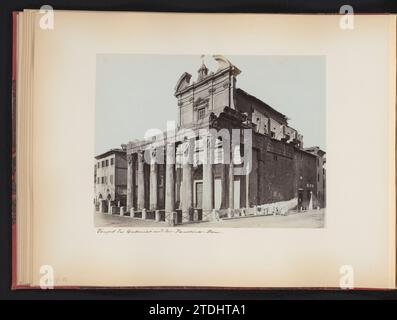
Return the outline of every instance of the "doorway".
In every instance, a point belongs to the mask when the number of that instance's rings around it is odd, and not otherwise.
[[[303,189],[299,189],[298,192],[298,209],[301,209],[303,205]]]
[[[197,180],[195,181],[194,182],[194,208],[202,209],[203,189],[203,184],[202,180]]]
[[[234,180],[234,208],[236,209],[240,208],[240,180]]]

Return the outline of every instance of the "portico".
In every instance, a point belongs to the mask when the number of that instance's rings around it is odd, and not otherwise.
[[[228,161],[234,157],[230,152],[231,147],[225,148],[212,136],[199,136],[199,128],[191,131],[196,132],[198,136],[190,139],[185,139],[176,135],[165,134],[164,136],[152,138],[149,142],[144,140],[130,142],[127,147],[127,210],[132,218],[152,219],[172,225],[184,223],[203,221],[212,221],[214,217],[214,209],[229,212],[235,207],[234,192],[235,183],[233,169],[235,165],[222,163],[226,157]],[[227,157],[222,156],[224,152],[230,153]]]

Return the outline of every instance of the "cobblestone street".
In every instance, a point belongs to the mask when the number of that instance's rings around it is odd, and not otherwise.
[[[178,227],[193,228],[201,227],[202,228],[320,228],[324,227],[325,208],[320,210],[312,210],[299,213],[291,211],[285,216],[254,216],[232,219],[222,220],[218,222],[211,222],[191,223],[182,225],[178,225]],[[139,227],[147,228],[156,227],[167,227],[167,224],[163,222],[157,222],[150,220],[133,219],[128,217],[123,217],[115,215],[111,216],[106,214],[99,213],[95,213],[94,224],[95,222],[95,227]]]

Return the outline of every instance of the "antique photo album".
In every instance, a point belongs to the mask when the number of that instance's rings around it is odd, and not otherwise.
[[[51,11],[26,10],[14,14],[14,157],[15,207],[13,211],[13,289],[37,287],[220,288],[325,287],[347,289],[396,287],[395,141],[396,63],[396,17],[392,15],[358,15],[346,29],[339,15],[202,14],[182,13]]]

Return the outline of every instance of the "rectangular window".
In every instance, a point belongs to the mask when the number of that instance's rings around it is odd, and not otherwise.
[[[198,110],[198,118],[199,120],[204,119],[205,115],[205,108],[202,108]]]
[[[111,165],[114,165],[114,158],[111,158]]]
[[[105,160],[103,160],[102,163],[102,167],[105,167]]]
[[[113,175],[110,175],[110,184],[113,184]]]
[[[100,168],[101,166],[101,162],[98,162],[97,164],[97,168]]]
[[[106,162],[106,168],[109,164],[109,161],[107,159]]]
[[[242,164],[243,161],[242,158],[240,145],[238,145],[234,147],[233,156],[233,163],[236,165]]]
[[[104,184],[104,177],[101,177],[101,183]]]

